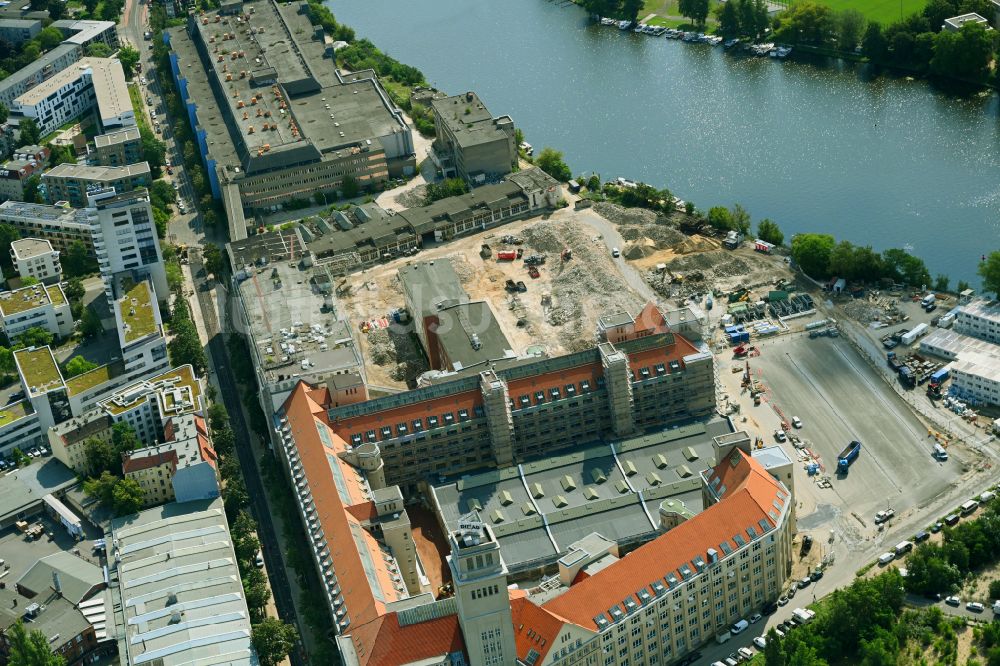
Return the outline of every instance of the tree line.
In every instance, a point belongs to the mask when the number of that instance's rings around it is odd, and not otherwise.
[[[643,0],[577,0],[578,4],[589,12],[591,15],[635,22],[638,18],[638,14],[644,4]]]

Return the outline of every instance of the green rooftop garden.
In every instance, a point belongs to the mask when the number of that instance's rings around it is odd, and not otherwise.
[[[143,281],[131,286],[117,305],[124,325],[124,339],[126,344],[133,342],[156,332],[156,304],[153,300],[147,283]]]
[[[46,291],[51,302],[55,306],[60,306],[66,303],[66,299],[60,286],[57,284],[46,287]]]
[[[32,394],[40,394],[63,384],[62,376],[49,348],[43,347],[32,350],[23,349],[14,352],[15,359]]]
[[[0,310],[5,317],[17,314],[45,305],[49,303],[49,297],[43,285],[39,284],[0,294]]]
[[[31,404],[27,401],[22,401],[0,409],[0,428],[4,427],[26,416],[31,413],[28,408]]]
[[[112,379],[111,364],[106,364],[66,380],[66,385],[70,395],[78,395],[90,389],[107,382]]]

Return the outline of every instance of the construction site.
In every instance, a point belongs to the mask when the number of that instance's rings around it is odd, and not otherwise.
[[[705,297],[715,291],[720,294],[743,288],[743,294],[790,276],[781,257],[766,256],[747,248],[728,250],[708,235],[682,233],[678,221],[643,209],[627,209],[604,202],[588,210],[561,209],[543,218],[524,220],[420,250],[414,257],[400,258],[338,280],[337,296],[341,315],[355,326],[370,385],[392,389],[405,388],[429,368],[423,349],[405,320],[399,270],[406,265],[448,258],[470,299],[488,302],[515,354],[540,353],[554,356],[595,346],[598,317],[623,311],[636,313],[651,299],[667,309],[698,300],[705,307]],[[616,248],[623,257],[612,256]]]

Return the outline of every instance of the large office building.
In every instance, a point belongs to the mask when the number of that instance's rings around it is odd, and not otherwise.
[[[95,109],[103,132],[135,126],[135,114],[129,97],[122,65],[116,58],[83,58],[15,98],[10,109],[12,122],[17,123],[22,119],[29,118],[36,122],[42,134],[47,134],[57,129],[68,121]]]
[[[11,243],[10,254],[16,271],[21,278],[33,278],[47,285],[52,285],[60,282],[62,277],[62,268],[59,259],[59,251],[53,249],[51,242],[45,239],[35,238],[22,238]]]
[[[474,186],[497,181],[516,167],[518,158],[513,120],[508,116],[493,117],[475,92],[467,92],[459,95],[431,99],[431,106],[434,116],[436,135],[434,149],[446,177],[459,177]]]
[[[66,201],[73,207],[82,208],[88,206],[88,195],[98,190],[105,190],[112,188],[119,194],[126,193],[136,189],[148,187],[152,181],[150,169],[147,161],[118,167],[81,165],[65,163],[56,166],[42,175],[42,187],[50,204]]]
[[[108,621],[118,641],[118,655],[123,666],[150,664],[165,666],[200,663],[252,666],[258,662],[251,643],[251,625],[239,570],[221,498],[180,503],[173,502],[112,521],[109,554],[119,584],[111,590],[117,611]]]
[[[363,188],[375,188],[392,176],[412,172],[416,166],[412,136],[400,110],[394,105],[372,71],[341,75],[325,57],[321,29],[311,24],[305,3],[257,0],[228,4],[222,9],[189,17],[187,26],[166,31],[172,70],[202,154],[213,195],[223,201],[230,223],[232,240],[246,238],[245,211],[272,211],[291,200],[338,193],[347,177]]]

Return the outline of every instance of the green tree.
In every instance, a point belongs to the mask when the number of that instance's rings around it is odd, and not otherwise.
[[[153,183],[149,189],[151,203],[154,207],[158,207],[165,210],[176,201],[177,194],[170,184],[163,180],[158,180]]]
[[[202,252],[206,271],[218,278],[223,274],[225,267],[225,259],[219,247],[215,244],[207,243],[203,247]]]
[[[63,290],[67,298],[71,303],[75,302],[79,302],[84,298],[86,291],[81,279],[77,277],[75,277],[68,280],[63,286]]]
[[[946,19],[960,14],[957,4],[948,0],[930,0],[924,7],[921,13],[927,20],[931,28],[935,33],[940,31]]]
[[[213,432],[213,445],[217,453],[221,456],[231,456],[235,450],[235,434],[231,428],[227,425],[220,428]]]
[[[426,186],[425,205],[429,204],[442,199],[467,193],[470,189],[466,181],[460,178],[444,179],[441,183],[431,183]]]
[[[883,32],[881,25],[874,22],[870,22],[867,27],[864,35],[862,39],[862,51],[865,56],[869,58],[872,62],[879,63],[885,62],[888,51],[888,42]]]
[[[67,278],[83,277],[97,272],[98,268],[96,259],[90,256],[86,247],[82,241],[77,240],[72,242],[66,252],[60,254],[60,260],[63,270]]]
[[[156,138],[155,134],[144,125],[140,125],[139,129],[141,146],[143,155],[143,159],[149,163],[151,169],[158,169],[166,164],[166,148],[165,144]]]
[[[994,52],[994,42],[992,36],[982,24],[968,21],[958,32],[948,31],[939,32],[933,42],[933,56],[930,61],[930,72],[937,76],[951,77],[969,81],[982,82],[986,80]]]
[[[16,228],[9,224],[0,224],[0,247],[9,248],[12,242],[19,239],[20,235]],[[5,272],[9,273],[13,271],[13,260],[9,251],[0,252],[0,266]]]
[[[264,609],[271,595],[267,585],[266,577],[262,571],[254,566],[245,568],[243,579],[243,583],[247,605],[252,610],[260,610]]]
[[[786,666],[786,660],[780,637],[778,635],[774,627],[771,627],[766,634],[766,640],[764,652],[764,660],[765,666]]]
[[[50,25],[42,30],[34,38],[44,51],[48,51],[52,49],[63,41],[64,37],[60,30]]]
[[[736,230],[745,235],[749,234],[751,229],[751,218],[749,213],[741,204],[737,203],[730,209],[730,215],[732,222],[731,228]]]
[[[103,332],[103,326],[99,317],[90,307],[85,307],[82,313],[80,329],[84,338],[92,338],[99,335]]]
[[[22,118],[18,124],[19,138],[20,145],[38,144],[41,138],[40,129],[35,120],[31,118]]]
[[[16,368],[14,360],[13,351],[9,348],[4,346],[0,346],[0,374],[11,374],[15,372]]]
[[[738,0],[737,5],[737,12],[739,17],[740,35],[747,35],[756,37],[756,24],[757,20],[755,12],[754,0]]]
[[[638,18],[639,11],[643,8],[644,0],[622,0],[621,15],[624,20],[635,22]]]
[[[947,292],[949,288],[950,279],[947,275],[943,274],[939,274],[935,277],[933,289],[938,292]]]
[[[17,336],[18,344],[25,347],[38,347],[51,345],[55,338],[54,334],[44,328],[38,327],[32,327]]]
[[[112,493],[113,509],[117,516],[121,516],[130,515],[138,512],[142,508],[144,501],[144,493],[136,480],[131,478],[125,478],[117,481],[114,486]]]
[[[48,0],[46,7],[49,14],[49,18],[53,21],[61,20],[65,18],[67,13],[66,4],[63,0]]]
[[[295,627],[276,618],[267,617],[253,626],[251,639],[261,666],[275,666],[285,659],[295,647],[298,640],[298,634]]]
[[[103,470],[99,477],[86,479],[83,484],[84,491],[87,495],[95,498],[103,505],[108,508],[113,508],[113,491],[118,478],[109,471]]]
[[[234,548],[237,559],[242,565],[252,566],[256,555],[261,546],[256,534],[257,524],[247,511],[240,511],[231,528]]]
[[[1000,251],[994,251],[987,255],[986,260],[979,264],[977,271],[978,275],[982,278],[984,290],[993,294],[1000,299]]]
[[[84,6],[87,14],[94,18],[94,13],[99,3],[99,0],[83,0]]]
[[[119,477],[122,473],[122,463],[121,459],[110,442],[96,438],[89,438],[83,442],[85,459],[87,463],[87,469],[90,474],[101,474],[107,471]]]
[[[1,125],[7,122],[9,115],[9,110],[7,106],[1,103],[0,104],[0,125]]]
[[[23,198],[26,203],[44,203],[44,200],[41,194],[40,183],[41,185],[40,176],[41,175],[35,174],[26,179],[23,189]]]
[[[739,13],[736,0],[730,0],[730,1],[717,5],[715,11],[716,16],[719,23],[719,34],[728,39],[741,35],[741,26]]]
[[[791,241],[791,254],[797,265],[808,275],[815,278],[822,278],[827,276],[830,256],[835,244],[835,240],[833,236],[826,234],[796,234]]]
[[[679,0],[678,5],[678,9],[682,16],[689,18],[699,27],[704,27],[709,11],[710,5],[709,0]]]
[[[832,11],[828,6],[807,0],[793,5],[781,15],[780,22],[775,31],[775,39],[784,42],[797,44],[824,45],[834,30],[834,16]]]
[[[589,191],[594,192],[599,192],[601,189],[601,182],[599,176],[595,175],[591,175],[587,182],[586,186]]]
[[[778,246],[783,245],[784,236],[778,225],[773,221],[768,218],[764,218],[758,222],[757,235],[760,239]]]
[[[229,425],[229,417],[228,412],[223,404],[219,403],[213,403],[207,410],[208,421],[213,435],[218,431]]]
[[[136,65],[140,59],[140,54],[137,49],[130,45],[126,44],[119,49],[117,56],[127,76],[131,77]]]
[[[724,231],[734,229],[734,222],[731,212],[723,206],[715,206],[708,210],[707,221],[715,230]]]
[[[126,422],[123,421],[113,424],[112,431],[112,446],[118,454],[131,453],[142,446],[132,426]]]
[[[89,361],[80,355],[69,360],[65,365],[64,370],[64,374],[67,378],[76,376],[97,368],[99,364]]]
[[[103,42],[92,42],[86,49],[88,57],[107,58],[111,56],[112,52],[111,48]],[[129,69],[124,67],[124,63],[122,63],[126,74],[129,74]]]
[[[179,319],[175,316],[171,326],[174,337],[168,344],[168,349],[173,366],[190,364],[198,375],[203,374],[207,366],[206,356],[195,326],[189,317]]]
[[[884,267],[884,274],[897,282],[901,282],[907,285],[917,287],[925,287],[931,284],[931,278],[925,264],[921,259],[910,254],[905,250],[897,248],[890,248],[882,252],[882,260]]]
[[[346,199],[351,199],[357,197],[360,192],[360,188],[356,179],[353,176],[347,175],[341,180],[340,193],[341,198]]]
[[[52,653],[48,637],[37,629],[28,630],[19,617],[16,622],[7,630],[7,641],[9,645],[9,663],[19,666],[62,666],[66,663],[63,658]]]
[[[551,147],[545,147],[538,156],[535,161],[536,165],[552,177],[561,182],[566,182],[572,178],[571,171],[563,158],[563,153]]]
[[[864,15],[859,11],[855,9],[848,9],[836,13],[836,22],[838,46],[841,50],[853,52],[858,45],[866,31],[868,22]]]

